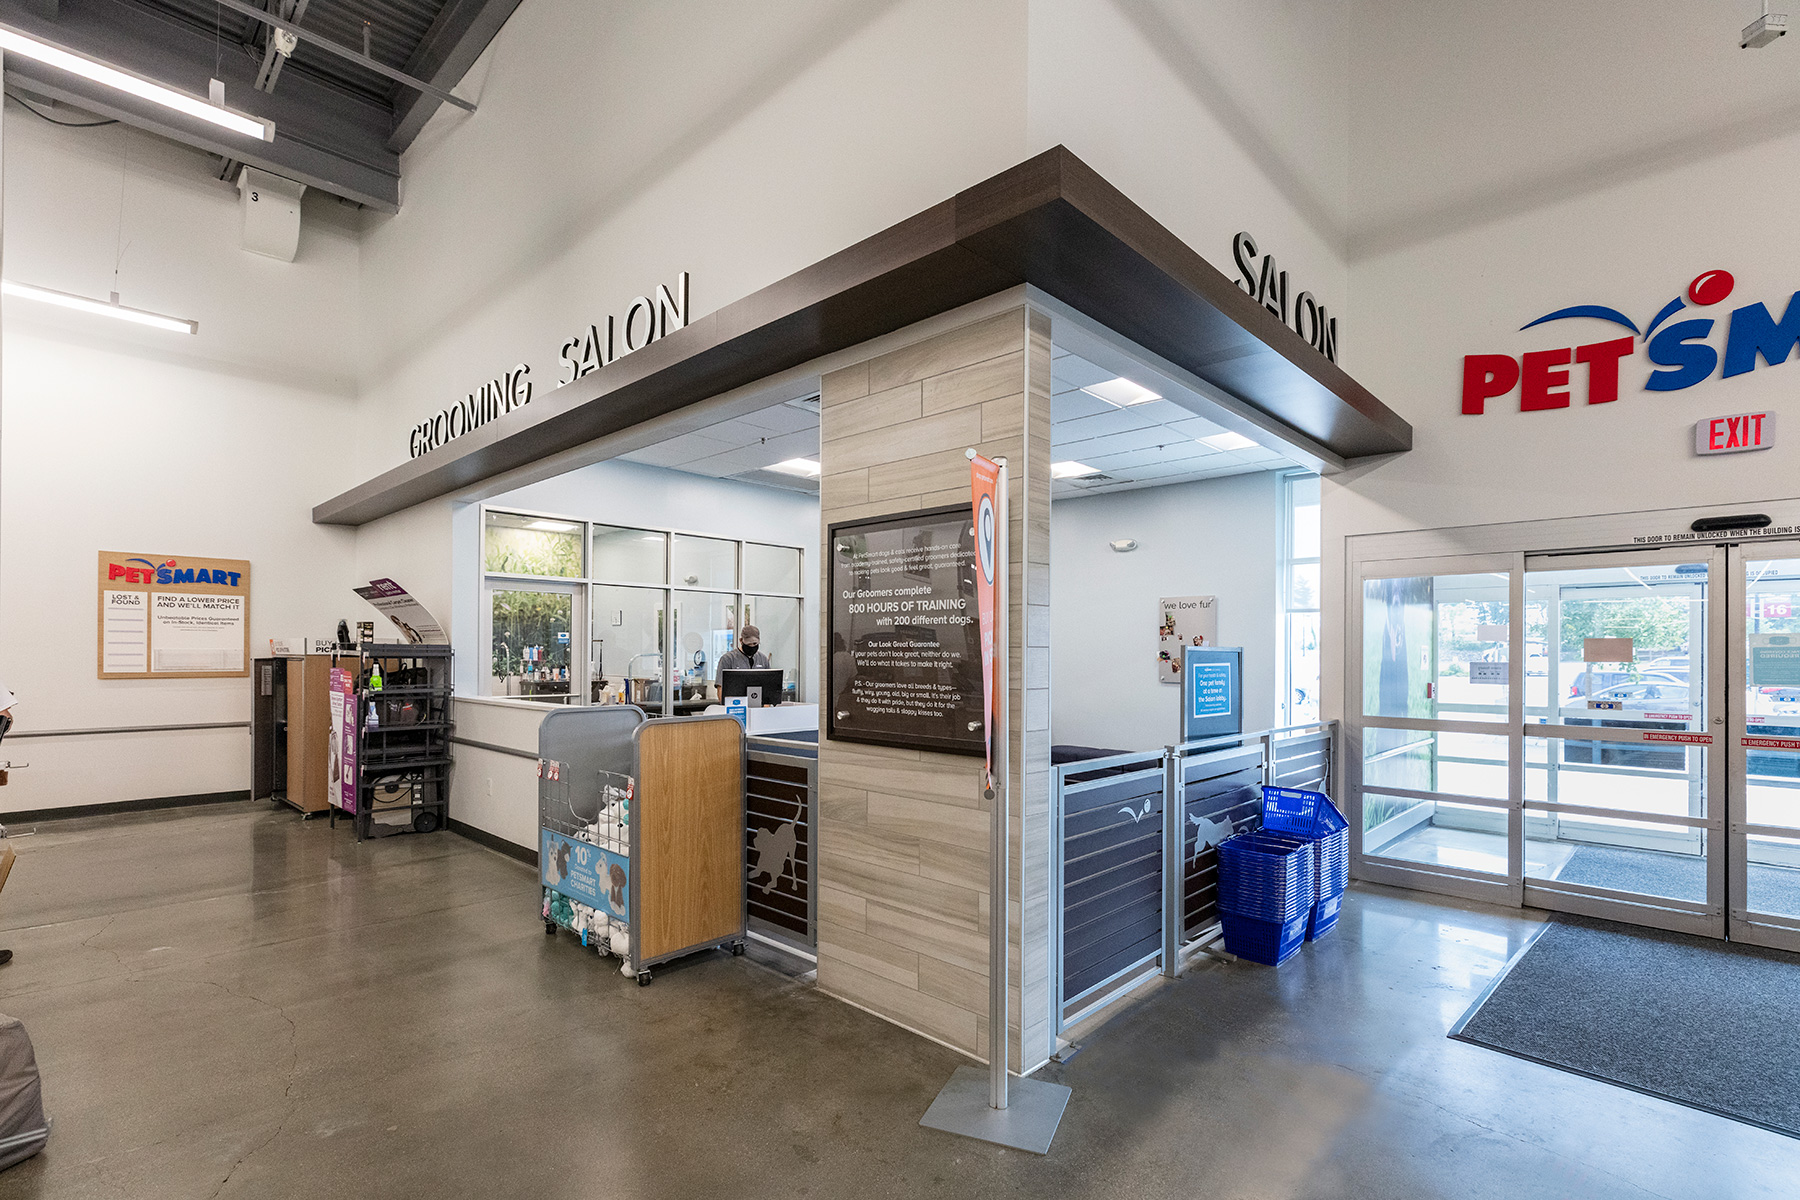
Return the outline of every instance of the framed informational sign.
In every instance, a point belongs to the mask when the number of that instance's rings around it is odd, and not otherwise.
[[[1242,733],[1242,649],[1186,646],[1182,655],[1182,720],[1181,737],[1184,742]]]
[[[832,525],[829,531],[829,602],[826,734],[833,739],[983,755],[983,681],[975,586],[975,548],[970,507],[961,505]]]
[[[100,551],[98,557],[97,673],[100,679],[243,677],[249,675],[249,623],[250,563],[243,560],[196,558]]]
[[[1217,619],[1216,598],[1212,596],[1163,597],[1159,603],[1159,638],[1158,677],[1161,682],[1173,685],[1182,684],[1181,665],[1184,646],[1212,646],[1217,640]]]

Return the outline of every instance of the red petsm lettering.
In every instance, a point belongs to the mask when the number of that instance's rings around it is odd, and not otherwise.
[[[125,568],[123,564],[117,563],[113,563],[108,565],[108,580],[114,580],[120,578],[125,574]]]
[[[1621,360],[1632,353],[1636,344],[1635,337],[1627,337],[1609,341],[1579,346],[1574,353],[1575,362],[1588,364],[1588,405],[1614,402],[1618,399],[1619,365]]]
[[[1508,355],[1465,355],[1463,388],[1462,413],[1466,415],[1482,415],[1485,411],[1485,400],[1507,394],[1521,378],[1519,361]]]
[[[1552,390],[1566,387],[1569,381],[1569,372],[1565,366],[1571,362],[1573,352],[1567,349],[1529,352],[1524,355],[1521,377],[1521,411],[1539,411],[1569,407],[1570,398],[1567,390]]]

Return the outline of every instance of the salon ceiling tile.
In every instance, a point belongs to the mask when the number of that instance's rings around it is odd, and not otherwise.
[[[1166,434],[1158,427],[1148,428],[1070,442],[1052,442],[1052,457],[1057,460],[1075,459],[1086,463],[1088,455],[1099,456],[1112,455],[1157,445],[1168,441]]]
[[[737,420],[742,424],[777,433],[792,433],[811,429],[816,432],[819,427],[819,414],[807,410],[783,404],[744,415]]]
[[[1095,415],[1067,421],[1052,427],[1053,442],[1063,441],[1069,442],[1152,427],[1155,423],[1129,409],[1113,409]]]
[[[749,444],[730,449],[687,464],[687,469],[709,474],[732,475],[746,470],[763,468],[788,459],[801,457],[816,458],[819,450],[816,434],[811,431],[801,431],[796,433],[768,435],[764,441],[752,440]]]
[[[1075,389],[1052,396],[1052,416],[1053,426],[1060,423],[1105,414],[1116,410],[1112,406],[1081,390]]]
[[[1078,356],[1072,354],[1052,361],[1052,392],[1059,392],[1105,381],[1116,377],[1113,373],[1097,366]]]
[[[674,467],[736,448],[737,444],[714,436],[709,430],[680,435],[660,443],[633,451],[623,456],[627,460],[653,466]]]

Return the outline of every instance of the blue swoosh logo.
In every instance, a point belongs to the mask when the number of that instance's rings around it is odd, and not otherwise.
[[[1644,332],[1643,337],[1646,342],[1659,326],[1670,316],[1684,307],[1685,303],[1684,299],[1678,296],[1667,304],[1655,317]]]
[[[1596,318],[1612,322],[1631,330],[1635,334],[1639,333],[1638,326],[1618,310],[1609,307],[1596,305],[1579,305],[1556,311],[1536,319],[1521,327],[1521,331],[1548,322],[1567,318],[1582,317]]]

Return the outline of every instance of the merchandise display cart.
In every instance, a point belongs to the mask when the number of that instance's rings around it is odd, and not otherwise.
[[[452,651],[448,645],[364,644],[358,652],[337,655],[334,676],[341,701],[331,764],[333,784],[331,823],[341,814],[353,820],[358,840],[404,832],[427,833],[443,828],[447,820],[451,759]]]
[[[742,954],[746,935],[744,891],[744,738],[742,726],[730,717],[669,718],[651,722],[635,705],[609,705],[550,713],[540,725],[539,792],[542,915],[546,935],[563,928],[580,935],[583,945],[620,958],[622,973],[648,985],[654,965],[692,952],[718,947]]]

